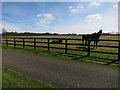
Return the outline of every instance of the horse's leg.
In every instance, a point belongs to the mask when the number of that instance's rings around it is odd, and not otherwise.
[[[98,42],[96,40],[96,47],[97,49],[97,44]]]
[[[95,48],[96,41],[94,39],[94,46],[93,47]]]
[[[87,40],[85,40],[85,45],[87,45]]]
[[[91,41],[90,42],[91,44]]]
[[[84,44],[84,39],[82,39],[82,43]]]

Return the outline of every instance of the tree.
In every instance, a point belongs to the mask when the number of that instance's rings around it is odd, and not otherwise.
[[[2,33],[6,33],[8,31],[4,28],[2,28]]]

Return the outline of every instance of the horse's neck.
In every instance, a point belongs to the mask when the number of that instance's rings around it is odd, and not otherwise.
[[[97,33],[99,34],[95,35],[99,38],[101,35],[101,33]]]

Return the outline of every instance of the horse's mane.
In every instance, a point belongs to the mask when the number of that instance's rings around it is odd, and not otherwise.
[[[97,39],[98,38],[101,36],[102,32],[102,30],[100,30],[96,35]]]

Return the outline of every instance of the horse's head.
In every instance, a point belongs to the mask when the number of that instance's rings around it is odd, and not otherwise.
[[[102,30],[101,29],[98,33],[102,34]]]
[[[101,30],[95,35],[100,36],[101,36],[102,32],[102,30]]]
[[[101,37],[102,31],[103,30],[100,30],[96,35],[96,39],[99,39],[100,35]]]

